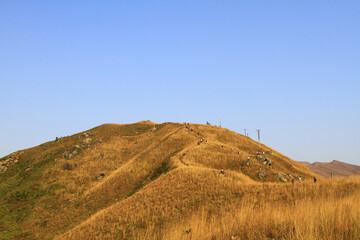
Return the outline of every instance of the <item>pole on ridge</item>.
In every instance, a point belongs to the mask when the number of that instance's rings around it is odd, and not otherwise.
[[[258,138],[259,150],[260,148],[260,133],[261,129],[257,129],[258,134]]]

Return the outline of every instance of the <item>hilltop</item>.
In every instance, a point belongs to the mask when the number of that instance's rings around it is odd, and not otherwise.
[[[169,239],[168,233],[181,234],[198,239],[210,239],[206,236],[199,237],[200,231],[194,232],[191,222],[203,215],[207,217],[201,221],[205,230],[210,219],[222,213],[234,212],[237,206],[248,206],[253,209],[261,208],[270,210],[274,203],[286,202],[297,197],[299,204],[310,195],[317,200],[336,191],[338,196],[343,186],[330,186],[323,185],[304,187],[312,183],[313,176],[320,177],[301,164],[268,147],[240,134],[221,127],[196,124],[164,123],[159,125],[148,120],[132,124],[105,124],[83,132],[66,137],[58,137],[54,140],[29,149],[18,151],[0,159],[0,239]],[[359,183],[345,182],[344,197],[358,193]],[[218,239],[230,236],[230,230],[223,230],[208,237]],[[291,179],[300,177],[304,178],[304,184],[291,184]],[[247,238],[252,239],[252,233],[243,232]],[[282,237],[289,232],[285,230],[280,232]],[[240,216],[245,216],[243,212],[237,212]],[[264,223],[265,232],[260,234],[268,234]],[[230,228],[240,232],[242,229]],[[226,174],[220,173],[221,167]],[[178,224],[182,224],[180,232]]]
[[[342,162],[340,161],[334,160],[328,163],[324,162],[316,162],[312,163],[306,162],[299,162],[307,167],[312,171],[318,174],[323,177],[330,178],[332,174],[332,177],[347,177],[355,175],[360,175],[360,166],[355,165]]]

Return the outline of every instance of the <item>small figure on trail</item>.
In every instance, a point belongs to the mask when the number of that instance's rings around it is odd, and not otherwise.
[[[314,178],[314,183],[318,182],[317,181],[317,178],[315,176]]]
[[[221,167],[220,174],[225,174],[224,169],[223,171],[223,167],[222,169]]]
[[[293,177],[292,182],[293,185],[295,181],[295,180]]]
[[[300,183],[302,179],[301,177],[301,175],[298,180]]]
[[[221,145],[221,148],[223,148],[223,145]]]
[[[198,145],[200,145],[200,142],[197,142]]]

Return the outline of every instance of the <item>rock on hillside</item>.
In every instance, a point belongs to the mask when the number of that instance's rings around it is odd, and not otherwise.
[[[320,162],[311,163],[303,162],[298,162],[303,164],[306,166],[312,171],[318,174],[323,177],[330,178],[332,173],[333,177],[346,177],[354,175],[360,175],[360,166],[350,164],[335,160],[332,160],[334,161],[328,163]]]

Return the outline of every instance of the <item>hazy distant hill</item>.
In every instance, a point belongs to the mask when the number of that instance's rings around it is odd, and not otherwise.
[[[331,173],[333,173],[333,177],[340,177],[344,176],[346,177],[354,175],[360,175],[360,166],[350,164],[342,162],[336,160],[332,160],[334,161],[328,163],[318,162],[312,163],[299,161],[299,164],[300,163],[306,166],[312,171],[322,176],[327,178],[331,177]]]
[[[312,164],[309,162],[297,161],[300,163],[306,166],[307,167],[308,167]]]

